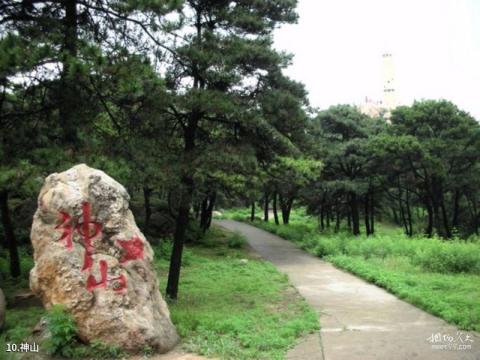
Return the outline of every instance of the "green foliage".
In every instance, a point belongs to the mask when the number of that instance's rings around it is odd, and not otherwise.
[[[54,305],[46,315],[48,329],[50,334],[49,338],[41,345],[45,347],[48,354],[55,356],[61,356],[67,358],[75,358],[94,357],[97,359],[111,359],[121,357],[125,355],[124,351],[117,346],[103,343],[99,341],[94,341],[88,345],[81,344],[77,337],[77,327],[73,316],[66,311],[65,307],[58,305]]]
[[[480,274],[480,248],[479,244],[473,243],[466,243],[462,241],[450,241],[448,242],[438,241],[435,245],[426,247],[416,252],[412,260],[413,264],[418,264],[425,268],[427,271],[446,273],[469,273]]]
[[[154,349],[149,346],[145,346],[143,350],[142,349],[142,354],[147,357],[149,357],[155,354],[155,353]]]
[[[433,228],[441,237],[452,238],[456,233],[466,237],[475,231],[478,235],[478,215],[476,209],[478,205],[478,153],[480,149],[480,126],[474,118],[449,101],[443,100],[438,101],[427,100],[416,102],[410,107],[399,107],[392,114],[392,125],[384,136],[375,141],[375,147],[383,159],[384,173],[398,185],[414,194],[413,200],[426,209],[430,214],[426,232],[431,236]],[[472,206],[474,211],[468,211]],[[443,209],[441,214],[439,208]]]
[[[30,337],[32,328],[34,327],[45,313],[45,312],[42,308],[34,307],[27,307],[29,308],[11,309],[7,309],[5,326],[0,338],[7,341],[17,343],[24,341]]]
[[[153,245],[153,247],[156,259],[163,262],[168,262],[171,256],[173,244],[173,240],[170,238],[163,238],[158,245]],[[192,260],[192,253],[189,248],[185,247],[183,251],[182,262],[182,266],[189,266]]]
[[[20,309],[11,308],[7,309],[5,327],[0,333],[0,354],[6,357],[1,357],[2,360],[12,360],[17,359],[17,354],[9,353],[8,355],[5,351],[6,347],[6,343],[14,343],[18,344],[26,341],[30,341],[33,327],[38,323],[45,312],[42,308],[34,307],[30,307],[26,308],[18,308]],[[11,294],[6,293],[7,296]]]
[[[228,238],[227,243],[228,248],[237,249],[243,248],[246,244],[246,240],[239,232],[235,232]]]
[[[187,229],[186,228],[185,241],[188,242],[193,243],[200,242],[204,236],[204,233],[199,224],[197,221],[189,221]]]
[[[255,225],[299,244],[302,248],[319,256],[340,255],[361,256],[367,259],[371,257],[384,258],[391,256],[408,256],[414,264],[422,266],[426,271],[449,273],[467,273],[480,274],[480,247],[478,243],[456,239],[447,241],[437,238],[417,237],[411,238],[397,231],[380,231],[374,236],[369,237],[363,236],[356,238],[351,237],[349,233],[344,231],[338,233],[328,232],[319,233],[315,219],[296,215],[292,217],[291,225],[285,226],[278,226],[270,222],[255,221]],[[245,211],[228,211],[225,215],[239,221],[245,221]]]
[[[0,248],[0,283],[3,290],[4,290],[7,301],[11,301],[16,291],[20,289],[25,289],[29,287],[29,274],[34,265],[31,249],[28,245],[18,248],[20,260],[21,276],[17,278],[11,277],[9,271],[9,255],[7,251]]]
[[[88,346],[78,348],[76,357],[83,356],[93,356],[98,359],[112,359],[121,358],[126,355],[124,351],[119,347],[114,345],[105,344],[99,341],[94,341]]]
[[[155,257],[159,259],[165,260],[169,260],[170,258],[171,253],[172,249],[172,242],[173,240],[169,238],[165,238],[160,241],[159,245],[153,246],[153,248],[155,253]]]
[[[47,319],[48,329],[50,333],[50,336],[46,343],[47,352],[52,355],[57,355],[71,358],[76,355],[77,336],[76,338],[77,329],[75,321],[71,314],[69,314],[63,306],[58,305],[54,305],[47,314]]]

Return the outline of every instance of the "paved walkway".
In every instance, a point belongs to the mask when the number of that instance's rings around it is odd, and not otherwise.
[[[330,264],[310,255],[289,242],[269,233],[249,225],[229,220],[220,220],[215,223],[229,230],[238,231],[244,235],[253,249],[266,259],[270,261],[281,271],[287,274],[293,284],[312,307],[320,313],[321,332],[308,336],[286,355],[288,359],[363,360],[428,360],[432,359],[447,360],[480,360],[480,334],[468,332],[473,342],[464,342],[473,349],[452,351],[440,349],[432,349],[432,344],[427,340],[433,334],[450,335],[454,337],[453,343],[463,345],[457,338],[457,328],[399,299],[382,289],[336,268]],[[463,341],[467,333],[463,332]]]

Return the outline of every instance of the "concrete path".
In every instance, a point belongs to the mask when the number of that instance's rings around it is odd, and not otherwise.
[[[480,335],[472,332],[461,332],[455,327],[399,299],[382,289],[334,267],[330,264],[303,251],[290,242],[252,226],[231,220],[219,220],[214,223],[229,230],[238,231],[244,235],[253,249],[266,259],[270,261],[281,271],[287,274],[293,284],[312,307],[320,313],[321,330],[319,334],[313,334],[307,337],[286,355],[288,359],[363,360],[428,360],[432,359],[447,360],[480,360]],[[432,343],[428,340],[433,334],[446,339]],[[447,350],[448,346],[454,348],[471,346],[471,349],[455,350]]]

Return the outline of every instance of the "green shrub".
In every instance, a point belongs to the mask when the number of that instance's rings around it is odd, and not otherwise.
[[[90,356],[96,359],[109,359],[122,357],[126,354],[120,347],[113,345],[105,344],[99,341],[93,341],[86,349],[86,356]]]
[[[456,241],[450,242],[441,242],[417,252],[412,260],[414,264],[420,265],[427,270],[434,272],[447,273],[449,272],[454,273],[473,273],[480,274],[480,249],[478,245]]]
[[[246,239],[238,232],[234,232],[227,240],[227,245],[229,248],[233,248],[237,249],[242,248],[244,247],[246,243]]]
[[[443,273],[465,273],[480,274],[480,247],[476,236],[466,241],[457,239],[447,240],[436,238],[428,238],[421,236],[410,238],[403,234],[400,229],[382,226],[382,224],[377,224],[377,233],[373,236],[360,235],[356,237],[345,231],[341,231],[337,233],[327,230],[319,233],[317,220],[306,215],[304,209],[300,208],[292,212],[289,225],[276,225],[272,222],[254,221],[254,225],[288,240],[295,242],[303,249],[320,257],[341,255],[360,256],[366,259],[384,259],[394,256],[409,258],[413,265],[420,266],[427,271]],[[236,209],[232,211],[228,211],[225,215],[230,218],[234,217],[244,221],[248,212],[246,209]]]
[[[201,228],[198,222],[199,221],[190,220],[188,224],[185,234],[185,242],[188,243],[197,243],[201,241],[205,234],[203,230]]]
[[[78,358],[89,357],[97,359],[111,359],[121,357],[125,355],[124,351],[119,347],[115,345],[105,344],[99,341],[94,341],[88,345],[81,344],[77,337],[77,327],[73,316],[66,311],[65,307],[58,305],[54,305],[47,314],[47,326],[51,336],[45,341],[44,345],[49,355],[60,356],[67,358]]]
[[[307,237],[307,238],[302,240],[299,244],[301,248],[312,253],[314,253],[316,254],[316,248],[319,242],[318,238],[313,236],[311,237]],[[321,255],[317,254],[319,256],[324,256],[322,255]]]
[[[173,239],[167,238],[163,238],[165,239],[161,239],[158,245],[154,246],[154,251],[157,258],[160,258],[164,260],[169,260],[171,255]]]
[[[204,235],[196,244],[208,248],[213,248],[218,246],[219,244],[219,238],[221,238],[223,233],[219,232],[215,227],[211,227]]]
[[[46,342],[47,352],[51,355],[57,355],[69,358],[74,357],[76,354],[77,336],[76,338],[77,329],[75,321],[72,315],[67,312],[63,306],[55,305],[50,310],[47,315],[47,319],[48,329],[50,333],[50,337]]]
[[[181,266],[190,266],[192,262],[193,258],[193,254],[192,253],[188,248],[184,247],[182,255],[182,261]]]
[[[317,244],[314,251],[317,256],[322,257],[330,255],[334,255],[341,254],[342,252],[342,247],[340,242],[335,239],[330,238],[326,238],[322,239],[314,238],[315,239]]]
[[[169,238],[164,238],[160,240],[159,245],[152,246],[153,248],[156,260],[162,262],[169,262],[171,256],[173,245],[173,239]],[[192,252],[186,247],[184,246],[182,256],[182,266],[188,266],[191,262]],[[157,262],[157,267],[159,265],[158,261]]]

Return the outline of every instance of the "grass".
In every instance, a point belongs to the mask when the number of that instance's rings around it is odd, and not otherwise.
[[[15,309],[8,309],[4,330],[0,335],[0,359],[5,360],[17,359],[19,357],[12,353],[5,353],[7,343],[11,343],[20,344],[26,341],[30,342],[33,327],[37,324],[43,315],[45,315],[45,310],[37,307],[29,307],[31,308]]]
[[[302,334],[314,331],[319,328],[317,314],[312,310],[289,284],[287,278],[276,270],[272,265],[253,256],[245,247],[245,239],[239,234],[225,232],[217,228],[213,228],[197,244],[186,247],[184,252],[178,300],[169,304],[172,318],[182,338],[182,346],[188,351],[208,356],[224,359],[283,359],[287,351]],[[46,313],[43,309],[32,307],[23,309],[8,309],[7,320],[4,332],[0,334],[0,354],[4,355],[5,342],[20,343],[29,338],[33,327]],[[160,245],[154,247],[155,253],[155,265],[158,270],[161,290],[165,287],[171,245],[170,241],[161,241]],[[28,287],[28,271],[33,264],[27,252],[22,249],[22,264],[24,276],[17,284],[11,280],[2,281],[2,286],[9,299],[17,289]],[[100,344],[93,344],[88,347],[78,344],[77,348],[71,349],[73,354],[89,354],[91,350],[100,353],[112,353],[111,349]],[[0,259],[0,275],[7,273],[6,262]],[[39,345],[41,349],[47,348],[47,343]]]
[[[331,262],[337,266],[382,287],[401,298],[463,329],[480,331],[480,244],[477,239],[463,240],[458,239],[444,240],[437,238],[428,238],[421,236],[410,238],[404,235],[400,228],[379,224],[375,235],[370,237],[363,236],[355,237],[345,231],[337,233],[330,231],[319,232],[317,220],[305,214],[304,210],[300,209],[292,213],[290,225],[277,225],[271,222],[255,220],[254,225],[294,242],[307,251]],[[248,221],[249,211],[235,209],[227,212],[224,216],[242,221]]]
[[[289,284],[285,275],[281,274],[269,263],[250,255],[241,245],[246,241],[238,234],[225,233],[214,227],[200,244],[188,249],[190,264],[183,269],[179,292],[179,300],[175,303],[170,304],[172,319],[183,339],[184,347],[189,351],[203,355],[228,359],[283,359],[286,352],[302,334],[319,329],[317,316]],[[157,259],[157,266],[161,274],[166,274],[168,262],[165,258],[168,253],[159,249],[158,253],[166,255]]]
[[[15,354],[4,352],[6,348],[6,343],[12,343],[19,344],[26,341],[31,338],[33,328],[46,313],[44,309],[35,307],[20,308],[8,309],[5,321],[4,328],[0,333],[0,358],[7,360],[19,358]],[[0,251],[0,273],[1,287],[5,295],[7,302],[11,302],[16,290],[28,288],[29,284],[28,276],[30,270],[33,266],[33,260],[30,252],[28,248],[21,248],[19,251],[21,262],[21,270],[22,276],[17,279],[13,279],[7,275],[9,267],[8,257],[6,251]]]

